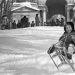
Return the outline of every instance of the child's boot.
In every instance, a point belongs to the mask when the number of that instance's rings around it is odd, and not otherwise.
[[[54,52],[55,48],[55,46],[53,45],[48,49],[47,53],[50,54]]]

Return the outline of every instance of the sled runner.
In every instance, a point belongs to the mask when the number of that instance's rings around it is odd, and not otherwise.
[[[65,52],[65,54],[60,53],[63,51],[59,50],[63,48],[57,48],[53,51],[55,51],[55,54],[52,56],[50,53],[49,55],[55,65],[58,70],[59,70],[60,65],[59,67],[60,64],[62,65],[61,66],[65,64],[71,65],[70,66],[75,73],[75,71],[73,64],[74,64],[74,63],[72,59],[71,58],[72,62],[71,64],[70,60],[66,57],[70,55]],[[61,58],[64,62],[67,62],[63,64],[60,63],[58,66],[57,64],[56,64],[53,58],[57,57],[55,56],[58,56],[61,62]],[[49,49],[51,49],[50,47]],[[54,49],[54,48],[53,47],[53,49]],[[49,50],[48,49],[48,51],[49,51]],[[64,57],[64,55],[65,55],[65,56]]]

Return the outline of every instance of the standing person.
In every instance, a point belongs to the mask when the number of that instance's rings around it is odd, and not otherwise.
[[[44,26],[47,26],[47,24],[48,23],[44,22]]]
[[[54,26],[56,25],[54,19],[52,19],[51,25]]]
[[[64,18],[61,18],[61,26],[65,25],[64,24]]]
[[[17,27],[18,28],[23,28],[22,24],[20,20],[18,20]]]
[[[7,29],[9,29],[9,20],[7,16],[5,15],[3,15],[2,18],[2,23],[1,28],[2,30]]]
[[[62,48],[61,53],[63,56],[68,56],[67,57],[70,61],[72,58],[72,56],[75,52],[75,37],[74,24],[73,22],[67,22],[65,26],[64,27],[64,31],[65,31],[63,35],[59,38],[59,43],[52,46],[52,49],[47,51],[48,54],[50,54],[54,52],[57,47],[59,48],[60,46]],[[64,63],[65,62],[61,59],[62,62],[60,63]],[[66,52],[66,55],[65,54]]]
[[[25,15],[21,20],[21,21],[23,28],[28,27],[28,19]]]
[[[36,26],[39,26],[40,21],[39,20],[38,14],[36,14],[35,20]]]
[[[17,28],[17,25],[15,19],[12,24],[12,28],[15,29]]]

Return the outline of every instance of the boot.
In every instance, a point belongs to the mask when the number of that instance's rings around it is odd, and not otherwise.
[[[54,52],[55,48],[55,46],[53,45],[48,49],[47,53],[50,54]]]
[[[70,61],[72,59],[72,55],[68,53],[66,53],[66,55],[65,54],[63,50],[62,52],[60,53],[64,56],[68,56],[67,57]]]
[[[75,54],[75,51],[72,53]]]
[[[67,57],[70,61],[72,59],[72,55],[68,53],[67,52]]]

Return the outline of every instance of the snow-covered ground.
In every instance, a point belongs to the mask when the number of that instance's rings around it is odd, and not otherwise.
[[[57,42],[59,38],[63,33],[64,32],[63,27],[31,27],[33,28],[28,27],[30,28],[18,29],[4,30],[0,30],[0,75],[75,75],[75,73],[74,73],[69,65],[65,65],[61,66],[59,70],[57,70],[57,68],[55,66],[47,53],[48,48],[53,44]],[[54,61],[58,64],[60,63],[60,61],[57,56],[55,59],[54,57]],[[75,63],[75,55],[73,55],[73,59]]]

